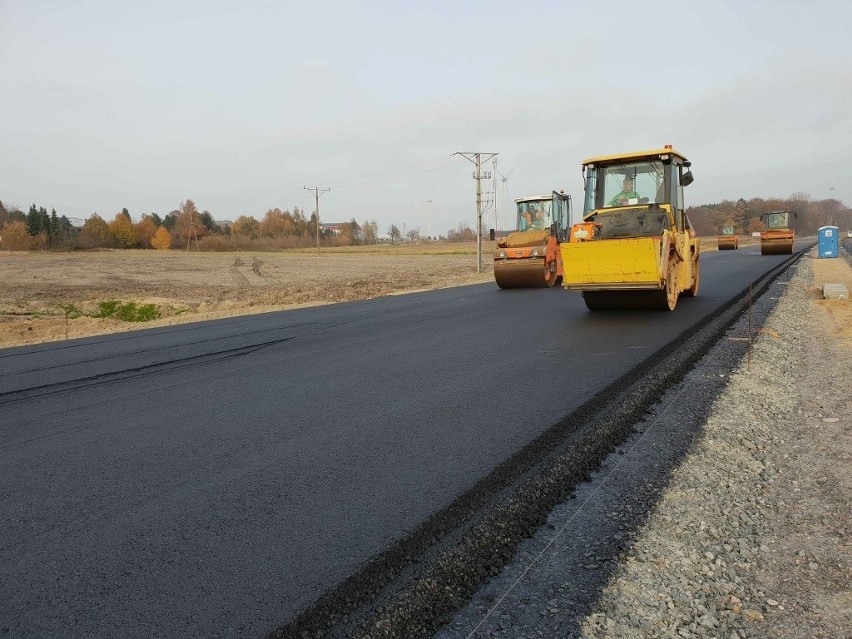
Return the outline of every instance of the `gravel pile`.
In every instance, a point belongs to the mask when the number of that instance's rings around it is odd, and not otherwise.
[[[554,509],[546,526],[520,548],[515,559],[436,635],[440,639],[467,637],[643,637],[852,637],[852,596],[850,592],[849,494],[829,495],[830,489],[795,496],[801,483],[790,479],[790,461],[803,442],[802,422],[833,426],[848,443],[852,414],[848,399],[848,359],[839,357],[807,309],[813,297],[811,259],[798,262],[798,274],[788,281],[783,275],[754,307],[757,331],[750,364],[743,354],[748,327],[743,319],[656,408],[627,443],[609,458],[593,479],[575,492],[575,499]],[[791,503],[811,498],[824,504],[823,527],[804,530],[784,517]],[[821,609],[809,592],[819,587],[835,599]],[[836,472],[842,477],[850,468],[848,453],[838,453]],[[804,541],[822,533],[825,544],[816,552]],[[819,377],[804,367],[819,364]],[[813,518],[805,504],[803,519]]]

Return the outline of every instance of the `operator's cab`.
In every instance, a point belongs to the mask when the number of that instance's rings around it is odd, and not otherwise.
[[[661,149],[616,156],[603,156],[589,159],[582,165],[585,178],[584,220],[600,225],[600,239],[611,239],[623,237],[649,237],[660,236],[664,230],[689,232],[689,224],[684,212],[684,197],[683,188],[692,182],[691,163],[682,155],[670,147]]]
[[[560,241],[564,239],[571,224],[572,209],[570,196],[563,193],[554,192],[549,196],[541,196],[520,198],[515,200],[516,206],[516,230],[521,231],[536,229],[552,229],[554,224]]]
[[[783,211],[775,211],[768,213],[763,216],[767,230],[777,230],[790,228],[790,218],[791,212],[787,210]]]

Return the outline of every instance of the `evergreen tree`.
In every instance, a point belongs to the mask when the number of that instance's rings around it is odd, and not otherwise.
[[[176,225],[181,211],[177,210],[173,210],[162,219],[162,224],[167,230],[171,231]]]
[[[40,220],[40,228],[39,233],[43,233],[47,239],[49,239],[50,229],[50,217],[47,211],[44,207],[40,207],[38,213]]]
[[[35,204],[32,204],[27,214],[26,223],[27,233],[31,236],[37,236],[41,231],[41,218]]]
[[[210,231],[214,233],[219,231],[216,223],[212,216],[209,212],[205,210],[200,215],[200,220],[203,225]]]
[[[49,223],[48,238],[48,243],[50,247],[54,248],[58,246],[60,242],[61,233],[60,232],[60,223],[54,207],[51,212]]]
[[[79,233],[79,230],[73,226],[69,219],[64,215],[59,218],[59,227],[60,241],[65,247],[69,247],[73,246]]]

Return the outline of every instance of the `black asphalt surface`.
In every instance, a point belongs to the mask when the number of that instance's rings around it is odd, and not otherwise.
[[[488,284],[0,351],[0,636],[258,637],[277,627],[466,490],[519,449],[608,384],[732,298],[787,256],[760,256],[757,246],[743,249],[702,255],[702,288],[697,299],[681,298],[675,312],[588,313],[579,294],[556,289],[504,290]]]

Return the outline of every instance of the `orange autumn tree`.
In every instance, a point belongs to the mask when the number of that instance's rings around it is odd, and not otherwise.
[[[121,212],[116,215],[114,219],[108,226],[110,234],[114,239],[116,245],[121,248],[130,248],[138,245],[138,237],[136,229],[129,216],[126,212]]]
[[[151,238],[150,243],[153,248],[159,250],[168,250],[171,246],[171,236],[168,230],[164,227],[159,227],[155,233],[153,238]]]
[[[140,221],[135,226],[140,247],[146,248],[151,245],[152,240],[156,234],[158,226],[154,219],[151,215],[145,214]]]

